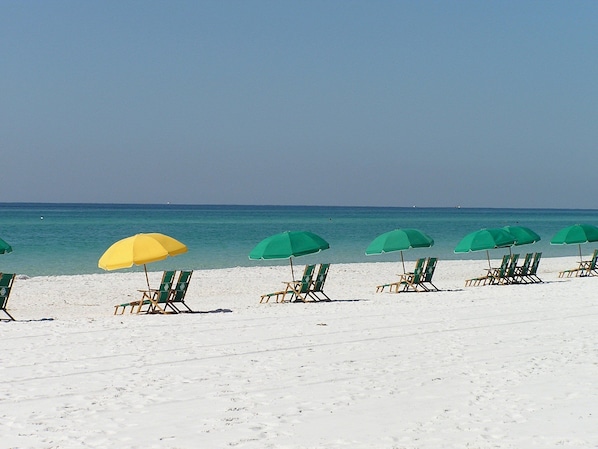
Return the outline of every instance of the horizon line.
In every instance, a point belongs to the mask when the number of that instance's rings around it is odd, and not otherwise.
[[[83,206],[87,205],[106,206],[182,206],[205,207],[270,207],[274,208],[289,207],[314,208],[353,208],[386,209],[461,209],[469,210],[474,209],[503,210],[580,210],[593,211],[598,209],[591,208],[537,207],[505,207],[483,206],[419,206],[415,205],[407,206],[382,206],[378,205],[374,206],[366,205],[325,205],[291,204],[254,204],[232,203],[176,203],[172,202],[158,203],[144,202],[140,203],[120,202],[55,202],[33,201],[1,201],[0,206],[18,205],[47,206]]]

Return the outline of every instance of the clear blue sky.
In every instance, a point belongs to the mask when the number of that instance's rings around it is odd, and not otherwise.
[[[0,151],[2,158],[0,202],[85,202],[327,205],[597,208],[598,165],[598,1],[352,1],[348,0],[198,1],[0,1]]]

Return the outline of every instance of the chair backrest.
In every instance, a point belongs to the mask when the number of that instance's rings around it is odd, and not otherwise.
[[[435,269],[437,262],[438,258],[434,258],[430,257],[432,258],[428,258],[428,261],[426,267],[424,271],[423,282],[431,282]]]
[[[315,269],[315,265],[306,265],[305,270],[304,268],[304,273],[300,282],[299,289],[299,293],[307,293],[310,289],[312,283],[313,275]]]
[[[9,287],[13,284],[12,283],[15,276],[14,274],[4,273],[0,273],[0,287]]]
[[[326,280],[330,265],[329,263],[325,264],[321,264],[318,271],[314,284],[313,291],[320,292],[322,292],[324,284]]]
[[[421,271],[423,271],[424,267],[425,264],[427,259],[425,258],[419,258],[421,259],[417,259],[414,270],[414,274],[419,269]]]
[[[508,268],[506,271],[506,276],[511,277],[513,276],[517,265],[518,260],[520,255],[518,254],[514,254],[510,256],[510,260]]]
[[[192,270],[184,271],[184,270],[180,272],[179,277],[176,283],[175,288],[172,292],[172,296],[171,301],[174,302],[182,302],[184,299],[193,272]]]
[[[542,253],[543,252],[538,252],[534,254],[534,259],[531,268],[529,272],[530,275],[535,275],[537,271]]]
[[[506,274],[511,258],[511,256],[507,254],[505,255],[504,255],[500,266],[498,270],[498,276],[503,278]]]
[[[315,270],[315,264],[311,264],[305,266],[302,278],[307,278],[312,277]]]
[[[5,309],[6,307],[14,279],[16,275],[12,274],[5,273],[0,275],[0,309]]]
[[[521,267],[521,273],[522,275],[526,275],[530,267],[533,255],[533,253],[527,253],[525,256],[524,262],[522,266]]]
[[[164,271],[163,276],[161,281],[161,285],[167,285],[172,286],[175,277],[176,271]]]
[[[156,294],[156,299],[158,303],[164,303],[168,301],[171,293],[172,287],[176,271],[164,271],[162,279],[160,285]]]
[[[423,273],[425,259],[419,259],[416,264],[416,266],[413,273],[413,277],[411,283],[414,284],[420,284]]]
[[[590,270],[594,270],[597,268],[598,258],[598,249],[595,249],[591,260],[590,266]]]

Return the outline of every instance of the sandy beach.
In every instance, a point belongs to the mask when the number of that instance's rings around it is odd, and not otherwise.
[[[464,287],[464,280],[485,273],[486,261],[440,261],[433,282],[443,291],[426,293],[375,293],[375,285],[394,280],[401,267],[397,262],[332,265],[325,291],[334,301],[327,303],[258,304],[260,294],[279,289],[290,274],[288,266],[242,268],[194,271],[186,302],[200,314],[112,316],[114,304],[136,299],[145,281],[143,272],[16,279],[8,308],[18,322],[0,323],[1,352],[0,446],[4,448],[73,448],[77,447],[160,448],[515,448],[598,447],[598,348],[596,335],[598,278],[558,278],[558,271],[576,266],[576,258],[545,258],[540,265],[541,284]],[[161,272],[151,272],[150,281],[158,285]]]

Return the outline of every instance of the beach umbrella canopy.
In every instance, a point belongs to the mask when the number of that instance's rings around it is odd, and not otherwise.
[[[171,237],[160,233],[141,233],[118,241],[111,245],[104,253],[99,260],[98,265],[101,268],[109,271],[124,268],[128,268],[134,265],[143,265],[149,290],[149,280],[147,274],[146,264],[166,259],[169,256],[173,256],[185,253],[187,249],[186,245]]]
[[[8,253],[12,252],[12,248],[8,243],[1,239],[0,240],[0,254]]]
[[[511,234],[512,234],[515,240],[514,246],[519,246],[528,244],[532,244],[541,240],[541,238],[539,235],[529,228],[521,226],[506,226],[502,228]]]
[[[434,245],[434,240],[424,233],[416,229],[396,229],[380,235],[373,240],[366,249],[365,255],[377,255],[385,253],[400,251],[403,270],[405,273],[405,266],[403,256],[403,251],[408,249],[430,247]]]
[[[554,245],[565,244],[578,244],[580,259],[582,259],[581,244],[598,241],[598,227],[588,224],[578,224],[566,227],[557,232],[551,240],[550,243]]]
[[[539,235],[529,228],[521,226],[506,226],[501,228],[512,234],[515,239],[515,242],[513,246],[519,246],[523,245],[532,244],[542,239]],[[511,247],[509,247],[509,251],[511,252]]]
[[[329,244],[321,237],[309,231],[287,231],[266,238],[256,245],[250,253],[249,258],[253,260],[264,260],[289,259],[291,266],[292,275],[294,280],[294,275],[292,261],[292,257],[297,257],[320,252],[329,248]]]
[[[490,228],[478,230],[467,235],[459,242],[454,251],[456,253],[462,253],[486,250],[489,267],[490,265],[489,250],[498,248],[509,247],[515,244],[516,241],[514,236],[503,228]]]

